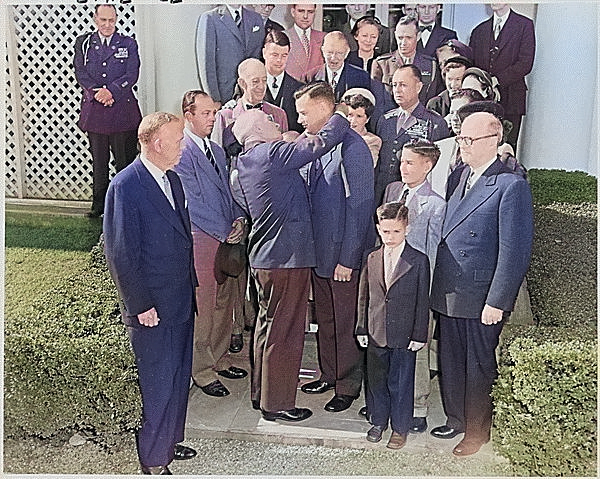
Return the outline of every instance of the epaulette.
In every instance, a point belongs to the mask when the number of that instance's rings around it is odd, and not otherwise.
[[[401,109],[397,108],[387,112],[383,115],[384,119],[388,119],[399,116],[400,110]]]
[[[378,62],[380,61],[384,61],[389,59],[393,57],[393,53],[389,53],[387,54],[378,56],[378,57],[374,60]]]

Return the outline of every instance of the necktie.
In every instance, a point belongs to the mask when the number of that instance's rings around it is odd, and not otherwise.
[[[220,177],[220,172],[217,165],[209,145],[208,141],[205,137],[203,140],[205,149],[205,154],[207,158],[215,170],[218,176]]]
[[[279,87],[277,83],[277,79],[275,78],[273,78],[272,88],[276,91]]]
[[[310,50],[310,46],[309,39],[305,30],[304,29],[301,37],[301,41],[307,56],[309,56]]]
[[[433,26],[431,25],[420,25],[419,27],[419,31],[422,32],[426,30],[430,32],[432,32]]]
[[[398,117],[397,124],[397,132],[398,134],[403,127],[408,117],[407,113],[403,110],[402,109]]]
[[[237,10],[235,11],[234,20],[238,28],[240,27],[241,23],[241,16],[239,10]]]
[[[331,87],[332,85],[333,90],[335,90],[337,85],[337,77],[338,73],[336,72],[332,72]]]
[[[168,178],[166,172],[162,177],[165,196],[166,196],[173,209],[175,209],[175,204],[169,179]]]
[[[311,164],[310,173],[310,186],[315,185],[316,181],[322,170],[322,164],[320,158],[318,158]]]
[[[464,191],[463,196],[464,197],[472,187],[474,182],[473,181],[473,176],[474,174],[473,170],[471,170],[468,177],[466,182]]]
[[[399,201],[401,203],[406,204],[406,202],[409,192],[409,188],[405,188],[403,192]]]
[[[261,109],[262,111],[262,106],[263,106],[262,102],[260,102],[255,105],[247,104],[246,103],[246,107],[245,105],[246,110],[257,109]]]
[[[500,33],[502,24],[502,20],[499,18],[498,17],[494,26],[494,38],[497,39]]]
[[[384,265],[384,275],[386,287],[389,288],[392,281],[394,269],[393,260],[392,256],[393,250],[392,248],[385,248]]]
[[[403,64],[406,65],[411,64],[411,59],[408,57],[402,57]]]

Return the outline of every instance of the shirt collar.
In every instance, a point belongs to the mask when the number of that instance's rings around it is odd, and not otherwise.
[[[493,15],[494,19],[493,22],[494,26],[497,22],[499,18],[501,22],[501,26],[503,26],[505,23],[510,13],[511,9],[509,9],[507,13],[502,16],[500,16],[495,13]]]
[[[165,174],[166,173],[155,165],[143,155],[140,155],[140,159],[142,163],[147,169],[162,189],[163,187],[163,179],[162,179]]]
[[[494,162],[497,158],[495,155],[493,158],[486,163],[476,168],[471,168],[471,187]]]
[[[331,82],[333,75],[333,70],[331,70],[327,64],[325,64],[327,75],[327,79]],[[339,81],[341,75],[345,66],[345,63],[340,69],[335,72],[336,74],[336,81],[340,82]]]
[[[184,129],[184,131],[201,149],[205,154],[206,152],[205,148],[205,144],[204,140],[206,139],[200,137],[194,133],[186,126]]]
[[[305,30],[304,30],[299,27],[294,22],[294,28],[299,37],[302,37],[303,32],[306,31],[306,33],[309,39],[310,39],[311,27],[310,27]]]
[[[272,85],[273,79],[276,79],[278,84],[278,87],[280,87],[284,77],[285,71],[281,71],[283,72],[276,76],[274,76],[272,75],[267,72],[267,81],[269,85]]]
[[[106,45],[110,45],[110,42],[114,34],[114,33],[108,37],[103,36],[99,31],[98,33],[99,37],[102,43],[106,43]]]
[[[243,14],[242,10],[243,10],[241,6],[237,9],[232,8],[231,6],[226,4],[225,6],[226,6],[232,18],[235,19],[235,12],[238,11],[240,15],[240,19],[241,19]]]

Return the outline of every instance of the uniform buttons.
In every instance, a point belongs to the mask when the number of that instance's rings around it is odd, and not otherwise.
[[[462,257],[466,257],[467,255],[465,251],[461,250],[460,252],[459,250],[459,255]]]
[[[107,76],[105,72],[104,74],[103,72],[102,77],[106,77]]]
[[[470,231],[469,233],[471,237],[476,237],[477,235],[474,231]]]
[[[389,300],[387,297],[385,300],[386,303],[390,301]]]
[[[104,62],[103,61],[102,66],[106,66],[107,64],[108,63]]]

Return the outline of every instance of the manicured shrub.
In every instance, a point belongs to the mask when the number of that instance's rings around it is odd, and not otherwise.
[[[107,437],[132,430],[138,427],[141,410],[134,359],[124,327],[120,321],[116,291],[105,264],[101,248],[95,247],[91,254],[89,269],[85,273],[72,276],[36,300],[29,316],[10,319],[6,324],[5,335],[5,433],[13,435],[23,434],[47,437],[67,429],[84,430]]]
[[[535,204],[540,205],[548,205],[555,202],[560,203],[580,204],[583,203],[596,203],[597,199],[597,179],[593,176],[581,171],[573,171],[569,172],[562,170],[530,169],[528,173],[530,183]]]
[[[554,342],[536,341],[530,338],[520,338],[511,343],[504,357],[499,378],[493,392],[495,411],[494,443],[498,450],[511,461],[518,475],[558,476],[568,475],[585,476],[596,476],[597,438],[597,346],[595,340]]]

